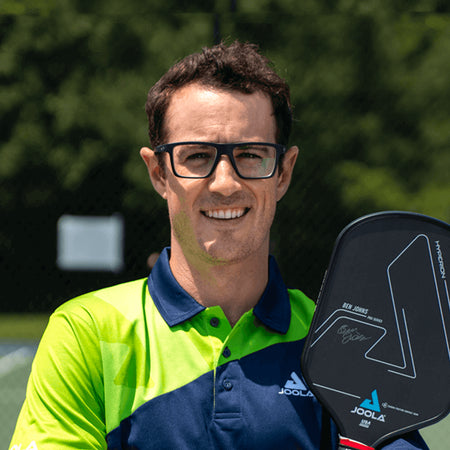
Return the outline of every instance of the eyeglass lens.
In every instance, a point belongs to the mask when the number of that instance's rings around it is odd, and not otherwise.
[[[209,176],[217,157],[217,149],[213,146],[202,144],[184,144],[173,147],[173,156],[174,170],[178,175],[186,177],[204,177]],[[261,178],[271,176],[274,170],[276,163],[276,148],[266,145],[253,144],[249,145],[238,145],[233,149],[232,156],[239,175],[250,178]]]

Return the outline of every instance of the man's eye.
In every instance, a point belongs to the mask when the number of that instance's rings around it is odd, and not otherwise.
[[[246,152],[242,152],[239,156],[240,158],[251,159],[261,159],[261,157],[260,155],[256,153]]]
[[[199,153],[194,153],[187,156],[186,160],[207,159],[211,158],[211,156],[209,153],[203,152],[197,152]]]
[[[240,146],[235,149],[235,157],[242,159],[255,159],[260,160],[271,156],[271,149],[263,145],[243,145],[245,146]]]

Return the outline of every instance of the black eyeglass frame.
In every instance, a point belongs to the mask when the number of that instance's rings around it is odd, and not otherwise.
[[[222,155],[227,155],[235,171],[240,178],[245,179],[265,179],[273,177],[277,169],[280,156],[286,153],[286,146],[280,144],[264,142],[250,142],[228,143],[216,143],[200,141],[183,141],[181,142],[169,143],[156,146],[155,153],[160,153],[165,152],[169,153],[173,172],[178,178],[198,179],[202,179],[210,177],[216,168]],[[215,147],[217,151],[215,160],[208,174],[204,176],[189,176],[181,175],[176,172],[173,156],[173,148],[179,145],[193,145],[195,144],[205,145]],[[275,148],[276,152],[275,163],[272,173],[268,175],[257,177],[248,177],[241,175],[238,168],[233,155],[233,150],[237,147],[243,146],[254,145],[269,146]]]

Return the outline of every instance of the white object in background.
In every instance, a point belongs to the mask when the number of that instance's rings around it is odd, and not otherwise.
[[[67,270],[105,271],[120,272],[124,267],[123,253],[124,231],[124,222],[121,214],[115,214],[111,216],[86,216],[64,215],[59,218],[57,225],[57,264],[60,269]]]

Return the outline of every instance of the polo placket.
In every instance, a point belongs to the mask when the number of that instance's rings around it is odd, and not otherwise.
[[[224,365],[220,366],[216,369],[215,384],[214,407],[213,416],[214,420],[240,418],[241,414],[241,370],[239,365],[239,361],[232,361]]]
[[[210,337],[211,353],[215,355],[214,361],[212,369],[214,382],[213,391],[213,401],[212,420],[239,419],[241,416],[241,406],[242,372],[239,361],[234,358],[233,351],[233,342],[235,347],[242,340],[239,335],[248,320],[246,313],[237,324],[232,328],[222,309],[218,306],[213,306],[206,309],[200,313],[202,324],[206,330]],[[238,350],[235,354],[239,354]]]

